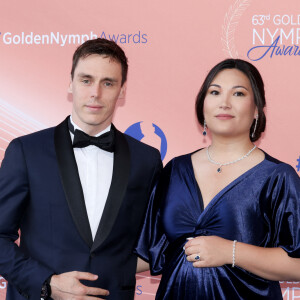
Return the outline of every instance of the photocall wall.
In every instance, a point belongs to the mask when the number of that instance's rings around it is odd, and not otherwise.
[[[298,0],[275,1],[271,0],[225,0],[148,1],[132,0],[128,2],[95,0],[83,1],[59,0],[45,1],[32,0],[22,1],[2,1],[0,12],[0,164],[8,144],[13,138],[60,123],[71,111],[72,101],[67,92],[70,79],[71,59],[75,48],[86,40],[101,37],[116,41],[125,51],[129,59],[129,73],[126,97],[119,102],[114,118],[114,123],[118,129],[146,143],[158,148],[165,163],[175,156],[194,151],[210,144],[209,136],[204,139],[195,117],[194,106],[195,98],[208,71],[218,62],[229,57],[246,59],[254,64],[260,71],[265,82],[267,105],[267,128],[257,145],[271,155],[290,164],[300,173],[300,156],[299,123],[300,107],[299,94],[300,44],[300,8]],[[160,279],[147,273],[137,274],[136,299],[153,300]],[[300,284],[296,282],[282,282],[283,299],[288,300],[300,298]],[[7,285],[5,279],[0,276],[0,300],[4,299]]]

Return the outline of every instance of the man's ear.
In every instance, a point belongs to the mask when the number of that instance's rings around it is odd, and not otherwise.
[[[127,84],[127,82],[125,82],[121,88],[121,89],[118,99],[124,99],[126,94]]]
[[[72,85],[73,81],[71,76],[69,85],[68,89],[68,93],[72,93]]]

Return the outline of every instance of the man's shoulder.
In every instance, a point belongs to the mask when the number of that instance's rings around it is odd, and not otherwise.
[[[161,160],[160,154],[159,150],[134,138],[126,134],[119,131],[123,136],[125,139],[127,143],[132,156],[136,159],[142,158],[148,160]]]
[[[45,129],[44,129],[25,135],[24,135],[18,138],[21,142],[26,142],[24,143],[30,142],[39,141],[51,138],[53,138],[54,134],[54,131],[55,127],[50,127]]]
[[[130,146],[139,148],[143,150],[144,151],[154,152],[158,152],[158,149],[155,148],[136,139],[124,133],[123,134],[127,141],[129,145]]]
[[[49,128],[41,130],[40,130],[33,133],[14,138],[15,139],[11,140],[5,152],[8,153],[12,153],[16,151],[18,152],[20,151],[25,152],[27,156],[29,154],[34,156],[35,155],[48,149],[52,149],[52,147],[54,144],[54,128]]]

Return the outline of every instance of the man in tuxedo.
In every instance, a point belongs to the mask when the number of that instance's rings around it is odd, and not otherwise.
[[[136,140],[118,131],[111,122],[117,100],[124,96],[128,68],[127,59],[122,49],[114,42],[99,38],[85,42],[74,52],[70,88],[73,98],[72,115],[57,126],[15,139],[8,146],[0,171],[0,273],[8,282],[7,299],[18,300],[25,299],[94,299],[98,296],[102,299],[125,300],[134,298],[137,258],[132,253],[140,230],[151,191],[162,167],[159,151]],[[19,228],[21,232],[20,245],[15,245]]]

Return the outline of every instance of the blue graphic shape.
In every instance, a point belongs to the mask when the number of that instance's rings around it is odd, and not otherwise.
[[[142,290],[138,288],[142,288],[142,285],[138,285],[136,288],[137,291],[138,289],[138,293],[136,290],[136,295],[142,295]]]
[[[297,160],[298,164],[296,166],[298,173],[300,170],[300,155],[299,158]]]
[[[162,161],[165,157],[167,152],[167,140],[164,133],[156,124],[152,123],[153,126],[155,130],[154,129],[154,134],[156,134],[161,140],[160,151]],[[135,123],[128,127],[124,133],[140,141],[141,141],[144,136],[144,135],[142,132],[140,124],[143,122],[141,121],[136,123]]]

